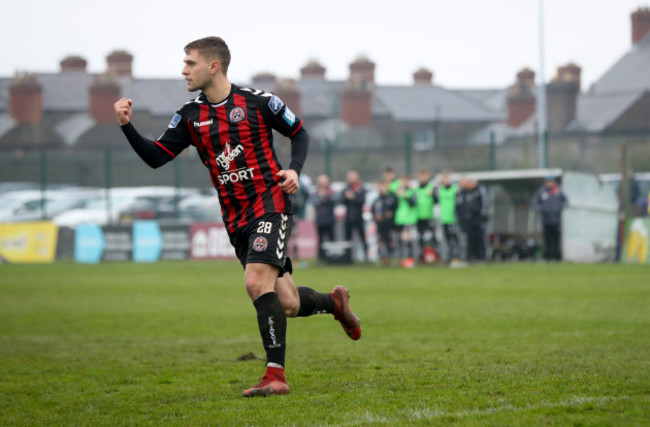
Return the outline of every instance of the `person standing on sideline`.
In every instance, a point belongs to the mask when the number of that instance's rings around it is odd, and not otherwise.
[[[465,187],[459,194],[460,202],[458,206],[458,214],[465,231],[467,238],[467,261],[485,261],[486,257],[486,232],[488,216],[488,201],[486,189],[474,179],[467,179]]]
[[[388,192],[388,183],[384,181],[378,181],[376,185],[380,195],[373,202],[371,210],[377,227],[378,243],[378,251],[382,265],[386,266],[390,264],[390,260],[394,255],[394,243],[392,233],[394,226],[394,219],[397,206],[397,200],[394,194]]]
[[[440,223],[442,227],[442,232],[447,248],[447,260],[456,266],[460,260],[460,254],[457,225],[456,208],[456,201],[458,190],[458,185],[451,182],[450,171],[443,171],[441,178],[441,184],[435,188],[434,199],[438,203],[440,210]]]
[[[416,207],[417,199],[417,195],[411,186],[409,177],[405,175],[400,181],[400,185],[395,193],[398,203],[395,215],[395,220],[396,228],[399,234],[399,246],[401,250],[402,259],[401,266],[411,268],[415,266],[413,240],[414,229],[417,223],[417,211]]]
[[[538,190],[533,199],[532,205],[534,209],[539,210],[542,216],[542,220],[544,241],[544,259],[549,260],[562,260],[561,245],[561,221],[562,211],[568,204],[567,198],[553,176],[547,176],[545,182]]]
[[[363,208],[365,201],[365,190],[360,180],[358,172],[354,170],[349,170],[346,177],[347,187],[343,190],[341,199],[346,208],[345,221],[345,239],[351,243],[353,240],[353,234],[355,231],[362,243],[363,251],[363,261],[367,260],[367,244],[365,234],[365,227],[363,217]]]
[[[317,185],[315,191],[312,195],[312,202],[315,209],[318,240],[318,254],[319,260],[323,261],[324,257],[323,242],[332,242],[335,238],[334,233],[335,219],[334,210],[336,202],[336,196],[330,185],[330,179],[326,174],[320,174],[317,179]]]
[[[416,227],[418,235],[419,251],[418,259],[424,262],[424,253],[433,251],[433,257],[437,258],[436,248],[437,244],[435,236],[434,211],[434,193],[435,187],[431,180],[429,172],[423,169],[418,172],[418,184],[414,191],[416,195],[416,202],[417,220]]]
[[[132,99],[122,98],[114,104],[117,119],[131,147],[150,167],[157,168],[170,161],[191,145],[196,147],[200,160],[206,167],[219,196],[224,224],[237,256],[244,268],[245,288],[256,310],[258,325],[266,355],[266,372],[259,383],[243,392],[244,397],[289,393],[290,389],[285,377],[285,362],[287,317],[306,316],[326,312],[334,315],[350,338],[357,340],[361,335],[360,321],[350,310],[347,289],[337,286],[329,293],[319,293],[307,287],[296,287],[292,277],[291,261],[286,255],[287,235],[291,229],[292,213],[289,196],[298,190],[298,177],[307,156],[309,136],[302,122],[278,96],[258,90],[241,87],[230,83],[227,76],[231,55],[225,41],[218,37],[206,37],[186,44],[183,72],[189,92],[201,91],[198,97],[186,103],[175,113],[163,134],[155,142],[143,137],[132,124]],[[291,139],[291,160],[288,170],[281,167],[273,146],[273,129]]]

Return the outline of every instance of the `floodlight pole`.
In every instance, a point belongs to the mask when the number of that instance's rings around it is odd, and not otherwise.
[[[539,52],[539,78],[540,82],[538,88],[537,112],[538,122],[538,135],[539,157],[539,168],[543,169],[548,167],[547,148],[548,139],[547,122],[547,107],[545,79],[544,32],[544,7],[543,0],[538,0]]]

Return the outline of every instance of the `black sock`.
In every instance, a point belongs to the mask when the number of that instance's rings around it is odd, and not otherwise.
[[[257,298],[253,303],[257,311],[258,324],[263,343],[264,348],[266,352],[267,363],[274,363],[284,367],[285,363],[286,343],[286,332],[287,326],[286,315],[277,295],[275,292],[269,292]]]
[[[300,307],[296,317],[305,317],[320,313],[333,313],[335,305],[333,297],[328,293],[319,293],[308,287],[297,287],[300,301]]]

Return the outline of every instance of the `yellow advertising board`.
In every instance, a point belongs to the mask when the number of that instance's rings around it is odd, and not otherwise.
[[[630,263],[635,263],[646,264],[650,263],[650,241],[649,237],[650,231],[650,218],[635,218],[635,219],[628,221],[628,227],[627,236],[622,253],[624,261]]]
[[[42,222],[16,223],[0,224],[0,256],[1,262],[16,263],[52,263],[55,259],[58,233],[57,227],[53,222],[44,221]]]

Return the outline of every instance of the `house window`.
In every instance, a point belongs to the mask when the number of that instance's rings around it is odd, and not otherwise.
[[[416,151],[423,151],[432,150],[435,146],[435,133],[433,129],[418,129],[413,132],[413,149]]]

